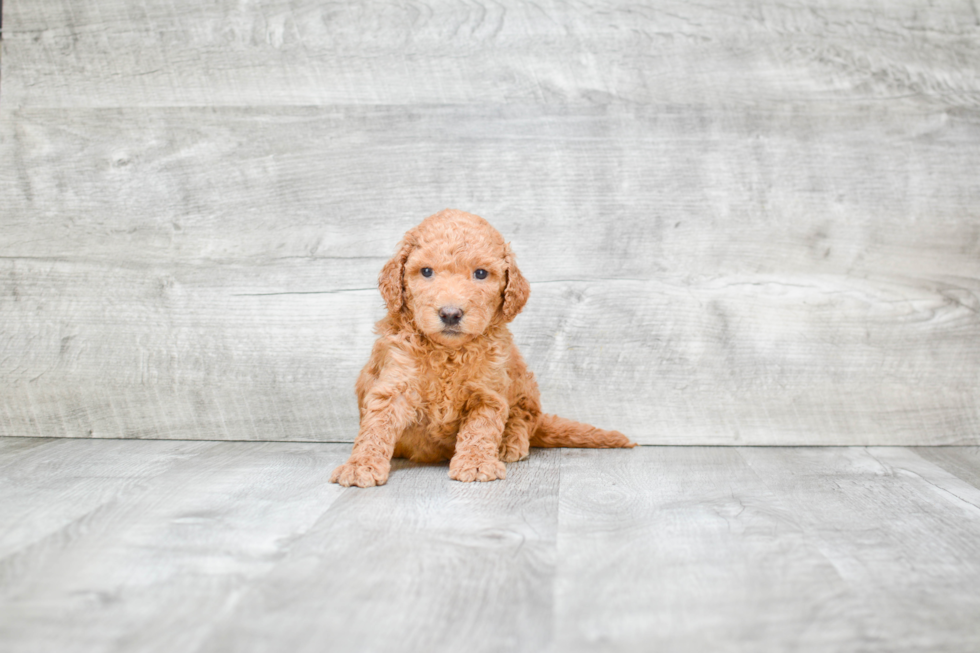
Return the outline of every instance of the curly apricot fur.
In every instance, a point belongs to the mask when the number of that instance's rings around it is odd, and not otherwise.
[[[430,217],[405,234],[394,257],[382,268],[378,285],[389,312],[376,326],[377,340],[355,386],[360,410],[360,429],[349,460],[334,471],[330,480],[345,486],[369,487],[386,483],[392,457],[403,457],[419,462],[450,460],[449,477],[463,482],[490,481],[507,477],[505,464],[526,458],[530,447],[634,447],[625,435],[541,413],[538,385],[513,342],[507,325],[524,308],[531,288],[517,266],[509,246],[492,226],[480,217],[449,208]]]

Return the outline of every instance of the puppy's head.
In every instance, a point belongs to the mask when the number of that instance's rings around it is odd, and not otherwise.
[[[522,310],[530,291],[530,286],[517,267],[511,250],[499,233],[482,218],[462,211],[447,209],[429,217],[406,234],[395,256],[384,266],[379,277],[379,287],[390,313],[404,312],[418,330],[437,343],[448,346],[459,346],[481,334],[495,321],[509,322]]]

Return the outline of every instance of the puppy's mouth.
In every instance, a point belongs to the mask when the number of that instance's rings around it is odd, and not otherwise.
[[[464,332],[460,328],[456,327],[447,327],[440,332],[442,336],[453,337],[458,337],[464,335]]]

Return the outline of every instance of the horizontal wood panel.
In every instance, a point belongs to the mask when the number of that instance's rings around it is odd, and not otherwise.
[[[802,270],[822,273],[980,276],[980,188],[972,171],[980,167],[980,117],[910,108],[838,105],[733,112],[710,108],[549,108],[545,107],[284,109],[24,110],[0,122],[0,199],[5,209],[0,255],[138,260],[231,261],[260,266],[268,259],[366,258],[363,266],[379,269],[405,230],[436,210],[456,206],[485,216],[513,243],[524,271],[533,279],[598,277],[710,277],[720,273],[778,273]]]
[[[975,392],[980,376],[980,281],[949,278],[931,280],[881,277],[733,275],[699,283],[609,279],[533,281],[530,304],[513,325],[518,343],[540,382],[546,409],[626,432],[642,443],[781,444],[828,443],[975,443],[980,422]],[[375,288],[342,290],[348,270],[331,279],[331,267],[291,262],[262,268],[234,265],[137,265],[113,268],[99,262],[0,260],[4,290],[0,310],[11,318],[4,331],[3,381],[7,386],[0,423],[6,435],[316,440],[351,440],[357,431],[352,385],[373,341],[372,325],[384,312]],[[315,292],[316,283],[341,289]]]
[[[970,2],[933,4],[925,0],[886,2],[757,3],[750,7],[729,1],[660,3],[649,7],[628,1],[571,3],[502,2],[352,3],[153,0],[133,4],[122,0],[38,0],[5,3],[3,51],[4,101],[15,106],[165,106],[495,103],[519,101],[534,102],[747,104],[780,101],[821,101],[835,97],[893,98],[912,94],[943,105],[980,106],[980,79],[976,68],[977,10]]]
[[[381,307],[374,280],[404,230],[447,205],[485,215],[511,241],[535,294],[514,328],[552,411],[622,430],[644,443],[978,443],[980,272],[980,87],[975,6],[918,2],[736,5],[722,2],[644,7],[622,2],[551,4],[238,2],[46,0],[5,2],[0,70],[0,384],[0,433],[44,436],[350,440],[357,428],[352,383],[368,352]]]

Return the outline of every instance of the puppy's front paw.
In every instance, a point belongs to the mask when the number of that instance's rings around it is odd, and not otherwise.
[[[363,488],[384,485],[387,480],[390,469],[390,461],[369,461],[352,459],[333,470],[330,481],[348,487],[353,485]]]
[[[454,457],[450,462],[450,468],[449,475],[452,479],[464,482],[478,481],[483,482],[506,478],[506,466],[498,460],[485,460],[461,459]]]

